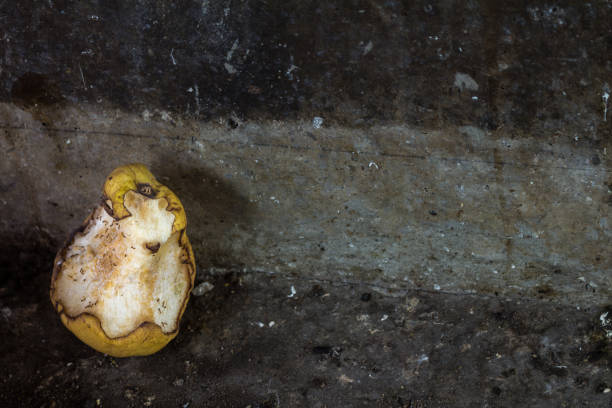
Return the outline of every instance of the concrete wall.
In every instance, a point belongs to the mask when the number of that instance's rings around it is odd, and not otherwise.
[[[474,127],[427,130],[398,125],[353,129],[338,127],[315,129],[307,122],[277,122],[249,123],[232,130],[213,123],[146,121],[139,116],[90,109],[53,111],[54,128],[45,127],[30,114],[9,105],[2,106],[2,118],[6,125],[1,145],[6,154],[2,164],[4,214],[2,230],[20,233],[37,225],[60,243],[99,200],[104,177],[116,166],[133,161],[144,162],[181,197],[188,212],[189,234],[194,244],[201,273],[239,267],[248,271],[277,273],[336,280],[372,281],[384,286],[492,294],[542,296],[579,304],[605,301],[610,293],[610,191],[606,184],[610,174],[605,166],[592,164],[593,149],[580,148],[572,139],[550,145],[527,137],[520,140]]]
[[[104,177],[116,166],[135,161],[146,163],[182,200],[188,212],[188,231],[195,248],[201,280],[208,273],[233,269],[331,280],[375,283],[383,291],[406,288],[548,299],[581,306],[609,302],[611,290],[612,122],[607,95],[612,78],[611,5],[526,2],[394,2],[344,2],[341,6],[303,2],[273,4],[252,2],[220,4],[204,1],[178,6],[154,3],[103,5],[82,1],[76,9],[59,2],[1,7],[7,20],[2,39],[0,106],[0,197],[3,213],[0,229],[4,241],[44,238],[55,250],[98,201]]]

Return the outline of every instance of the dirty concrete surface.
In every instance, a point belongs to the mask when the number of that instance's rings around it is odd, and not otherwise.
[[[0,5],[0,149],[1,246],[0,331],[4,345],[0,358],[0,406],[379,406],[383,407],[524,406],[608,406],[612,405],[611,296],[612,118],[609,114],[612,73],[612,4],[608,2],[469,1],[409,2],[149,2],[127,3],[28,1]],[[116,166],[135,161],[144,163],[183,200],[198,268],[197,283],[213,283],[212,291],[192,298],[176,340],[158,354],[145,358],[113,359],[90,350],[65,330],[51,308],[47,293],[54,253],[98,202],[104,177]]]
[[[598,321],[591,319],[596,309],[577,310],[573,307],[525,299],[509,300],[472,295],[450,295],[414,290],[388,293],[384,288],[361,284],[259,274],[231,273],[207,279],[215,288],[201,296],[193,297],[182,323],[182,334],[156,355],[144,358],[116,359],[91,351],[58,323],[54,311],[46,305],[46,276],[38,274],[32,286],[17,292],[30,298],[30,302],[3,293],[4,315],[0,328],[9,339],[2,357],[3,368],[8,361],[11,371],[4,374],[0,390],[4,406],[76,406],[331,407],[387,407],[610,406],[610,349]]]

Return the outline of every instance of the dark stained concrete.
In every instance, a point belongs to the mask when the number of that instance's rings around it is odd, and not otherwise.
[[[220,117],[257,120],[325,117],[326,123],[357,127],[390,122],[435,128],[447,125],[473,125],[489,131],[501,128],[518,138],[541,131],[540,141],[559,131],[580,138],[580,145],[598,146],[611,127],[602,121],[602,94],[612,68],[611,6],[608,2],[450,1],[378,2],[364,1],[314,2],[218,1],[140,2],[62,1],[3,3],[2,64],[0,98],[23,105],[75,103],[108,104],[132,112],[164,110],[183,116],[214,120]],[[462,86],[455,86],[457,72],[474,80]]]

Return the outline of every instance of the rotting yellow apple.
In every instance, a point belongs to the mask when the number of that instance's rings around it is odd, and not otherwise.
[[[185,310],[194,282],[196,268],[192,249],[186,234],[186,217],[184,209],[177,196],[165,186],[158,182],[143,164],[130,164],[115,169],[105,181],[103,201],[92,213],[58,253],[54,262],[50,293],[51,300],[64,325],[81,340],[98,351],[117,357],[149,355],[160,350],[178,334],[180,320]]]

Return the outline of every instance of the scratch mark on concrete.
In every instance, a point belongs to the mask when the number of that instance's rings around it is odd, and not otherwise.
[[[232,65],[226,62],[225,64],[224,62],[224,66],[226,70],[229,74],[235,74],[237,72],[236,68]]]
[[[199,92],[199,88],[197,84],[195,84],[194,87],[194,94],[196,106],[196,114],[199,115],[201,107],[200,104]]]
[[[236,39],[233,44],[231,48],[228,52],[226,56],[226,60],[227,62],[231,61],[232,58],[234,53],[238,47],[239,41],[240,40]]]
[[[587,167],[571,166],[550,166],[539,164],[525,162],[511,161],[498,161],[482,159],[472,159],[442,156],[433,156],[424,154],[380,152],[370,152],[364,151],[359,154],[377,157],[386,157],[399,159],[414,160],[445,161],[457,163],[480,164],[496,165],[517,168],[552,169],[567,171],[583,171],[591,173],[595,170],[591,165]],[[241,148],[271,148],[310,151],[316,151],[347,154],[353,156],[355,151],[322,146],[317,147],[274,143],[245,143],[232,141],[216,140],[210,140],[206,143],[215,144],[223,144],[230,145]],[[158,139],[181,140],[175,136],[168,136],[160,134],[154,136],[146,134],[138,134],[126,132],[114,132],[80,129],[76,131],[72,129],[62,128],[45,128],[45,132],[92,134],[103,135],[113,137],[152,138]],[[0,129],[7,130],[13,130],[34,131],[37,129],[31,129],[24,126],[15,126],[7,124],[0,124]],[[612,174],[612,169],[606,169],[601,166],[596,169],[598,173]]]
[[[607,118],[608,102],[610,95],[610,90],[608,84],[606,83],[603,88],[602,100],[604,109],[604,114],[603,118],[604,122],[607,122]]]
[[[84,76],[83,71],[79,62],[79,68],[80,74],[85,91],[86,89],[87,91],[87,88]]]

